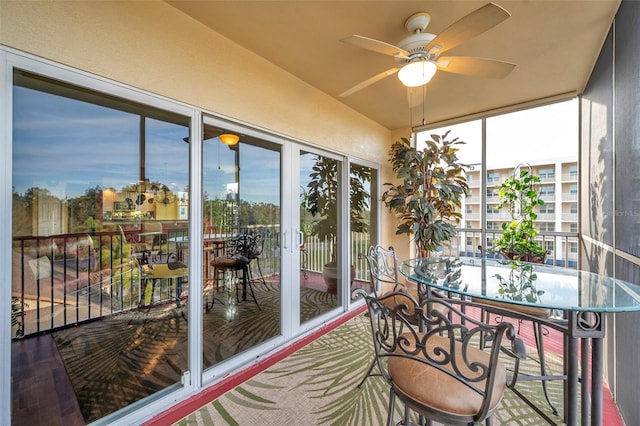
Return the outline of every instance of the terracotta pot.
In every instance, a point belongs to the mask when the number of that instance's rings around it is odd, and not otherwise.
[[[337,269],[335,265],[331,264],[325,264],[323,267],[323,278],[327,287],[329,293],[337,293]],[[355,278],[356,268],[355,270],[355,265],[352,265],[350,273],[351,281],[350,285]]]

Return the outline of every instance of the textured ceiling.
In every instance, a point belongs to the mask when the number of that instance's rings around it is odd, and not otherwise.
[[[167,2],[226,37],[356,110],[387,128],[394,129],[437,122],[569,93],[579,94],[584,88],[620,2],[616,0],[514,0],[495,2],[512,14],[509,19],[448,52],[447,55],[470,56],[497,59],[517,64],[515,70],[504,79],[491,79],[458,75],[439,71],[427,86],[424,105],[410,109],[407,98],[407,91],[395,75],[389,77],[347,97],[339,98],[339,94],[372,76],[397,65],[393,58],[340,42],[345,36],[356,34],[395,44],[409,34],[404,27],[405,19],[417,12],[428,12],[432,19],[426,31],[436,34],[467,14],[484,5],[485,1],[199,1],[180,0]]]

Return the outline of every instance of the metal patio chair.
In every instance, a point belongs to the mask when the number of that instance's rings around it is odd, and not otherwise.
[[[423,419],[450,424],[474,424],[482,422],[490,423],[492,413],[499,403],[508,384],[507,371],[499,356],[502,351],[513,357],[517,364],[524,355],[524,343],[517,337],[512,324],[505,322],[495,325],[486,324],[464,314],[464,310],[477,304],[459,299],[428,298],[419,303],[413,298],[403,293],[393,292],[379,298],[357,289],[356,294],[366,298],[376,362],[390,389],[387,425],[391,425],[394,419],[396,399],[400,399],[405,407],[403,424],[408,426],[411,412],[417,413]],[[480,335],[490,335],[493,345],[483,350],[478,343]],[[389,300],[400,296],[406,303],[393,305]]]

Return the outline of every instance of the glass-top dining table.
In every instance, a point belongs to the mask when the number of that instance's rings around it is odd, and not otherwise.
[[[603,275],[573,269],[506,260],[481,258],[432,257],[413,259],[400,262],[399,271],[407,278],[431,289],[472,298],[502,303],[508,310],[511,306],[516,313],[519,306],[545,308],[559,312],[568,321],[561,329],[564,334],[564,372],[567,378],[564,405],[565,422],[569,425],[582,424],[602,425],[603,391],[603,340],[605,336],[605,318],[607,313],[640,311],[640,285]],[[590,381],[582,380],[584,386],[580,386],[578,366],[585,372],[591,371]],[[580,417],[578,411],[578,397],[579,387],[581,398]],[[580,361],[578,347],[580,342],[583,356]]]

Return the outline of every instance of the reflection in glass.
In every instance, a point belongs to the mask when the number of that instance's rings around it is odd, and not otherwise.
[[[187,357],[187,322],[188,268],[168,253],[168,223],[186,228],[189,202],[188,175],[188,146],[183,140],[189,133],[188,118],[16,70],[14,77],[12,258],[12,324],[14,360],[23,359],[32,341],[40,344],[38,363],[12,366],[13,380],[17,390],[13,400],[50,400],[49,395],[77,395],[79,423],[94,421],[166,388],[180,385],[183,372],[189,369]],[[56,380],[51,386],[25,387],[32,376],[41,371],[47,353],[61,362],[66,376]],[[19,423],[30,414],[14,407],[13,420]],[[21,389],[30,389],[28,395],[20,395]]]
[[[340,179],[341,163],[337,160],[316,154],[300,151],[300,183],[301,221],[300,228],[304,235],[304,247],[301,261],[303,270],[300,282],[300,324],[322,314],[339,305],[341,282],[341,273],[339,269],[339,245],[341,237],[338,232],[338,214],[341,202]]]
[[[280,237],[280,146],[240,134],[237,145],[224,145],[218,137],[230,131],[205,124],[203,154],[203,204],[204,244],[203,251],[205,284],[204,289],[205,305],[203,317],[203,367],[208,368],[281,334]]]
[[[364,288],[369,289],[369,269],[365,258],[359,255],[368,253],[369,246],[376,244],[377,237],[372,234],[374,228],[370,225],[375,223],[374,211],[371,205],[371,200],[378,197],[371,192],[376,188],[374,180],[377,176],[374,169],[353,163],[350,166],[350,221],[351,231],[350,235],[351,239],[351,264],[355,266],[355,276],[351,284],[351,291],[360,288]]]
[[[544,295],[544,290],[536,290],[536,284],[537,276],[534,264],[526,262],[511,261],[507,265],[511,266],[508,274],[494,274],[494,278],[498,281],[498,294],[504,298],[515,301],[521,301],[531,303],[536,303],[540,301],[540,296]]]
[[[451,257],[446,257],[432,256],[429,258],[419,259],[415,259],[415,266],[411,272],[422,279],[448,289],[456,290],[464,287],[462,280],[462,263],[459,258]],[[426,291],[425,286],[420,286],[420,291]]]

